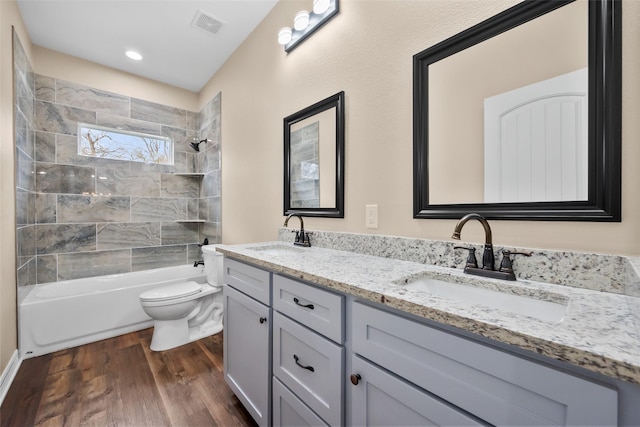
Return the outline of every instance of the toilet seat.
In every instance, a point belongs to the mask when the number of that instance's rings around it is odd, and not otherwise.
[[[139,295],[140,301],[143,302],[153,302],[168,301],[185,297],[191,296],[202,291],[202,285],[194,281],[189,281],[165,286],[147,291]]]

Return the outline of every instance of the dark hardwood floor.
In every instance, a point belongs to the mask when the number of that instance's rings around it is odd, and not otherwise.
[[[102,426],[256,426],[254,421],[223,380],[222,333],[178,348],[160,352],[149,351],[152,328],[42,356],[24,360],[0,409],[0,426],[79,426],[83,425]]]

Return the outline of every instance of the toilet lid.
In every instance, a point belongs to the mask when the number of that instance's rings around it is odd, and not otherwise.
[[[143,292],[139,297],[141,301],[158,301],[169,300],[193,295],[201,291],[201,286],[198,282],[190,281],[188,282],[183,282],[171,285],[169,285]]]

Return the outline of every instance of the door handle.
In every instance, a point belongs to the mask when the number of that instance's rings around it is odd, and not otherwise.
[[[314,309],[314,305],[312,304],[301,304],[298,298],[294,297],[293,300],[295,304],[304,308],[307,308],[312,310]]]
[[[361,375],[359,374],[351,374],[350,376],[350,380],[353,385],[358,385],[360,380],[361,380]]]
[[[293,357],[297,365],[302,368],[308,370],[312,372],[316,371],[315,370],[312,366],[306,365],[308,366],[303,365],[299,362],[299,358],[298,356],[294,354]]]

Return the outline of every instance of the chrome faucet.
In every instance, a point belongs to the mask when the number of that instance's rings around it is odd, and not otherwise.
[[[291,217],[295,216],[299,218],[300,224],[300,231],[291,231],[296,233],[294,244],[300,246],[310,247],[309,235],[310,233],[305,233],[302,215],[293,213],[288,215],[285,221],[283,226],[286,227],[288,226],[288,223]]]
[[[456,240],[460,240],[460,234],[463,227],[470,219],[477,219],[482,225],[485,232],[485,239],[482,268],[484,270],[494,270],[494,263],[495,261],[492,243],[492,232],[488,221],[480,215],[475,213],[470,213],[461,218],[456,225],[453,233],[452,238]]]
[[[502,250],[503,256],[499,270],[497,272],[494,265],[495,260],[492,242],[492,232],[488,221],[480,215],[475,213],[470,213],[461,218],[455,226],[452,238],[456,240],[460,240],[460,234],[463,227],[469,220],[474,219],[478,220],[483,226],[485,233],[485,242],[484,246],[482,267],[478,268],[475,256],[475,248],[471,247],[454,246],[455,249],[464,249],[469,251],[469,253],[464,270],[465,273],[481,276],[507,280],[516,280],[510,256],[517,255],[531,256],[531,253]]]

